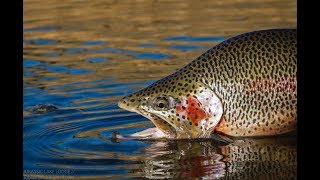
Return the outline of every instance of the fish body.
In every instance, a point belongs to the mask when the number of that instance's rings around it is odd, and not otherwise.
[[[297,65],[297,42],[295,29],[271,29],[246,33],[230,38],[211,48],[182,68],[170,75],[159,80],[142,90],[126,96],[119,101],[119,107],[141,114],[153,122],[161,137],[186,139],[193,138],[208,138],[213,131],[231,136],[266,136],[286,133],[296,129],[297,116],[296,112],[297,106],[297,83],[296,79]]]

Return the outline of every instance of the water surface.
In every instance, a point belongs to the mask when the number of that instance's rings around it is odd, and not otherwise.
[[[206,50],[227,38],[244,32],[262,29],[279,28],[296,28],[296,0],[269,0],[265,1],[253,0],[236,0],[198,1],[185,0],[161,1],[150,0],[128,1],[88,1],[70,0],[62,1],[24,0],[23,81],[24,92],[23,101],[23,162],[25,178],[44,179],[68,179],[72,178],[95,179],[127,179],[136,178],[161,179],[165,178],[244,179],[296,179],[296,137],[262,138],[250,138],[238,139],[232,144],[220,144],[214,141],[144,141],[130,140],[112,143],[110,136],[115,131],[125,134],[133,133],[153,126],[151,122],[137,114],[120,109],[116,104],[121,97],[138,90],[171,73],[186,64]],[[42,114],[33,113],[30,109],[38,104],[53,104],[59,108],[54,111]]]

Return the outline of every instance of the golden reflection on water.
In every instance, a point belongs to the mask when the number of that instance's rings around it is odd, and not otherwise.
[[[52,39],[60,42],[56,44],[39,46],[30,44],[24,44],[24,58],[36,58],[40,55],[51,52],[61,53],[56,57],[42,57],[42,61],[66,65],[77,68],[90,69],[96,71],[94,75],[73,75],[50,72],[43,72],[46,76],[59,77],[58,81],[47,81],[44,85],[67,83],[78,81],[90,81],[96,79],[113,77],[118,78],[122,82],[140,81],[160,78],[173,72],[193,59],[218,42],[180,42],[164,41],[168,37],[185,35],[190,36],[215,36],[228,37],[254,30],[274,28],[296,28],[296,0],[226,0],[206,1],[180,0],[168,1],[146,0],[134,1],[130,0],[120,1],[88,1],[68,0],[64,1],[56,0],[45,1],[39,0],[24,0],[24,29],[53,26],[58,30],[46,31],[24,31],[24,39]],[[151,61],[147,59],[136,59],[129,55],[118,53],[65,53],[63,48],[76,48],[95,49],[96,46],[86,47],[79,45],[83,42],[93,40],[106,41],[106,45],[100,45],[99,48],[104,47],[144,52],[171,54],[171,58]],[[175,44],[192,44],[206,46],[196,50],[184,52],[167,47]],[[109,59],[101,65],[86,62],[85,58],[103,56]],[[142,43],[151,43],[157,46],[147,48],[136,46]]]

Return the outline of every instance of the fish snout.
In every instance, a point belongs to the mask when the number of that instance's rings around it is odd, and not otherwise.
[[[136,99],[132,98],[128,97],[130,96],[126,96],[124,97],[118,101],[118,106],[123,109],[134,112],[136,112],[140,104]]]
[[[122,97],[122,99],[118,101],[118,106],[123,109],[125,109],[126,105],[125,101],[123,99]]]

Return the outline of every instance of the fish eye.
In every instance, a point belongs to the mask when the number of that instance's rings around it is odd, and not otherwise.
[[[174,99],[171,97],[159,96],[155,98],[154,98],[151,106],[156,110],[161,110],[159,111],[164,110],[171,109],[173,107],[174,103]]]
[[[166,101],[160,100],[156,103],[156,105],[157,107],[162,109],[162,108],[166,107],[167,103]]]

